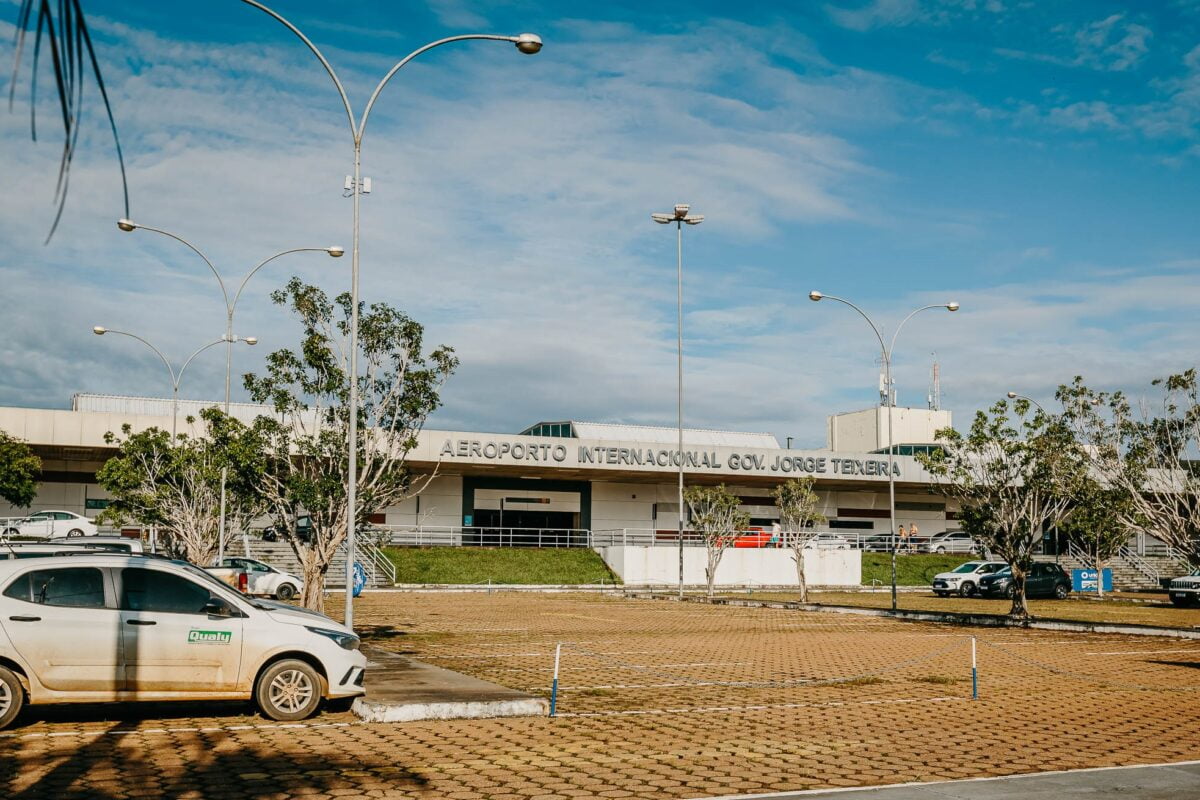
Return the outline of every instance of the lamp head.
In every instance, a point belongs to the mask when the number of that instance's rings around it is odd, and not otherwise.
[[[132,221],[126,218],[122,218],[117,221],[117,227],[122,231],[127,232],[131,232],[139,226]]]
[[[1010,399],[1015,399],[1018,397],[1018,393],[1014,391],[1008,391],[1006,396]]]
[[[345,250],[344,247],[338,246],[333,246],[325,249],[326,251],[331,257],[338,258],[344,255]]]
[[[676,219],[682,219],[686,217],[690,208],[690,204],[676,204],[674,207],[674,214]]]
[[[243,337],[243,340],[247,345],[252,346],[256,345],[258,342],[258,338],[253,336]]]
[[[667,224],[675,220],[674,215],[659,213],[652,213],[651,216],[654,221],[661,224]]]
[[[93,326],[92,332],[96,335],[104,335],[107,331],[106,327],[100,326]]]
[[[688,215],[683,218],[683,222],[689,225],[697,225],[704,221],[704,215]]]
[[[958,311],[961,305],[957,302],[952,301],[946,305],[947,309],[952,312]]]
[[[809,299],[815,302],[821,300],[824,296],[822,293],[816,290],[812,290],[808,295]]]
[[[536,54],[542,49],[543,45],[541,37],[532,33],[522,33],[512,40],[517,48],[521,53],[531,55]]]

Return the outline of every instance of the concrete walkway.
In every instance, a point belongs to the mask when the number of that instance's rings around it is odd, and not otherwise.
[[[1127,800],[1181,800],[1200,797],[1200,762],[1193,761],[1167,765],[1089,769],[995,778],[901,785],[890,787],[859,788],[748,795],[732,795],[708,800],[999,800],[1020,797],[1024,800],[1096,800],[1100,798]]]
[[[527,716],[545,716],[548,712],[548,700],[375,648],[366,647],[362,649],[368,660],[365,683],[366,695],[355,700],[352,711],[359,717],[368,722],[398,722],[435,719],[452,719]]]

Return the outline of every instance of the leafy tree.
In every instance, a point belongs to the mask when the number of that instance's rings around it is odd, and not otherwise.
[[[685,489],[685,500],[689,509],[692,528],[699,532],[706,548],[706,564],[707,596],[711,598],[714,593],[715,574],[725,549],[733,545],[738,533],[749,524],[749,514],[739,510],[740,500],[722,484],[716,487],[690,486]]]
[[[1059,387],[1058,396],[1068,410],[1066,416],[1084,446],[1090,467],[1102,483],[1121,500],[1111,510],[1127,531],[1144,530],[1166,543],[1195,566],[1200,566],[1200,472],[1194,459],[1200,444],[1200,389],[1194,369],[1151,382],[1162,394],[1155,406],[1146,401],[1134,406],[1122,392],[1107,393],[1090,390],[1077,375],[1071,384]]]
[[[1029,617],[1024,585],[1032,563],[1033,549],[1045,527],[1059,525],[1069,514],[1075,483],[1085,467],[1072,432],[1062,420],[1039,411],[1029,418],[1029,402],[1017,399],[1012,409],[1020,418],[1019,422],[1010,419],[1008,402],[999,401],[986,412],[978,411],[966,436],[951,428],[938,431],[935,437],[942,447],[916,457],[929,473],[938,479],[947,494],[959,501],[965,529],[973,534],[990,550],[1009,564],[1013,575],[1012,617]]]
[[[266,461],[262,442],[256,431],[213,407],[199,412],[205,424],[205,436],[193,438],[179,433],[173,440],[169,432],[153,427],[135,434],[128,423],[122,427],[123,440],[110,432],[105,435],[106,442],[119,444],[119,454],[108,460],[97,473],[97,482],[114,497],[97,519],[119,523],[128,519],[144,526],[156,526],[168,534],[167,548],[176,555],[200,566],[211,564],[218,552],[221,473],[227,467],[226,500],[227,529],[224,546],[266,508],[259,488]]]
[[[807,588],[804,559],[807,545],[820,534],[816,527],[827,520],[820,512],[821,501],[814,489],[815,480],[811,475],[798,478],[794,478],[776,487],[774,494],[780,513],[781,527],[785,544],[791,548],[796,566],[800,601],[807,602]]]
[[[348,532],[347,512],[349,401],[348,340],[351,306],[348,292],[331,301],[323,291],[294,277],[284,289],[271,294],[274,303],[290,308],[300,320],[303,334],[299,350],[279,350],[268,356],[265,376],[246,375],[245,384],[255,402],[271,404],[278,418],[258,417],[254,427],[266,444],[268,466],[262,486],[272,513],[301,563],[305,583],[302,601],[308,609],[323,609],[325,576]],[[449,347],[439,347],[423,355],[423,327],[387,304],[374,304],[364,310],[360,304],[357,467],[358,527],[371,515],[422,490],[433,476],[414,477],[405,462],[428,415],[440,405],[439,389],[458,363]],[[290,523],[302,508],[312,519],[311,539],[301,542]]]
[[[1059,526],[1060,531],[1079,544],[1091,560],[1092,565],[1097,572],[1097,594],[1103,596],[1102,572],[1104,565],[1117,556],[1130,537],[1131,530],[1125,520],[1129,519],[1132,509],[1131,500],[1127,492],[1119,488],[1109,488],[1085,472],[1084,476],[1077,482],[1069,514]]]
[[[26,442],[0,430],[0,497],[12,505],[23,508],[28,507],[37,495],[38,481],[41,471],[41,460],[32,451]]]

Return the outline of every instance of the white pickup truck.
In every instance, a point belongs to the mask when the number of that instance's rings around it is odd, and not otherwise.
[[[247,595],[269,597],[288,602],[299,594],[304,586],[301,578],[282,571],[264,562],[248,557],[225,557],[214,567],[208,568],[209,573],[234,586]],[[239,576],[246,575],[244,580]]]

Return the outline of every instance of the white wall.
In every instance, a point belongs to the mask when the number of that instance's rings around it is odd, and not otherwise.
[[[784,549],[735,549],[726,550],[717,569],[716,582],[717,586],[796,586],[796,573],[791,551]],[[679,572],[678,549],[671,547],[612,546],[596,549],[604,560],[626,585],[677,585]],[[806,578],[810,586],[857,586],[861,584],[861,552],[856,550],[813,550],[808,551],[805,558]],[[706,550],[701,547],[685,547],[684,552],[684,582],[689,585],[705,585]]]
[[[388,508],[386,512],[386,525],[421,525],[427,527],[445,527],[460,526],[462,522],[462,476],[436,476],[418,496],[409,498],[402,503]]]
[[[871,452],[886,447],[887,440],[888,411],[886,407],[875,407],[859,411],[832,415],[827,420],[828,427],[827,446],[831,450]],[[952,426],[952,416],[950,410],[935,410],[897,406],[893,409],[895,429],[894,443],[934,443],[936,430]]]

